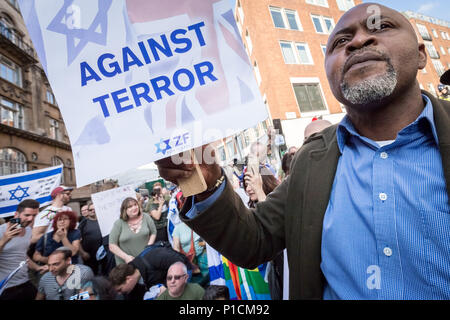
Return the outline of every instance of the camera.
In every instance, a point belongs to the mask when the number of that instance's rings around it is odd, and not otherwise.
[[[154,197],[159,197],[161,193],[161,189],[157,188],[155,189],[151,192],[151,196]]]
[[[17,224],[19,225],[15,227],[17,228],[21,228],[22,226],[21,227],[21,222],[20,218],[13,218],[9,220],[9,223],[12,225]]]

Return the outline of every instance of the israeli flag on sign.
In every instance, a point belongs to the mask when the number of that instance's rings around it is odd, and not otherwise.
[[[51,203],[52,200],[50,195],[53,189],[60,185],[61,175],[63,167],[62,165],[59,166],[51,167],[44,169],[25,172],[16,174],[8,175],[0,177],[0,217],[6,217],[13,216],[19,203],[23,200],[32,198],[39,202],[41,207]]]

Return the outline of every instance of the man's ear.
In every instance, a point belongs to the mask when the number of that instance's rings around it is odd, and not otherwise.
[[[419,62],[418,67],[420,70],[424,69],[427,63],[427,54],[425,45],[423,43],[419,43],[418,47],[419,51]]]

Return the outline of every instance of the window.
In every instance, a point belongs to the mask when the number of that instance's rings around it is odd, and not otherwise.
[[[226,160],[226,156],[225,151],[223,146],[219,146],[221,147],[218,147],[218,153],[220,157],[221,162],[222,161],[225,161]]]
[[[61,184],[65,184],[64,173],[64,164],[61,158],[57,157],[58,156],[53,156],[51,159],[52,166],[57,166],[62,165],[63,167],[61,176],[61,180],[60,182]]]
[[[447,37],[445,33],[446,32],[440,31],[441,36],[443,39],[450,40],[448,39],[447,38]]]
[[[286,64],[314,64],[308,45],[305,43],[280,42],[281,47],[283,56]]]
[[[300,60],[300,64],[313,64],[312,58],[307,44],[305,43],[297,43],[296,46],[299,56]]]
[[[283,56],[286,64],[293,64],[297,63],[296,60],[294,51],[291,45],[291,43],[284,42],[280,42],[281,47]]]
[[[54,119],[51,119],[49,120],[50,124],[50,138],[60,141],[61,137],[59,125],[59,123],[58,121]]]
[[[444,47],[440,46],[441,53],[444,55],[446,55],[446,51],[445,51]]]
[[[306,0],[306,3],[310,4],[315,5],[326,7],[328,7],[328,1],[326,0]]]
[[[424,43],[427,49],[430,56],[430,58],[435,59],[439,59],[440,57],[438,53],[432,43],[428,41],[424,41]]]
[[[327,110],[323,100],[319,84],[315,83],[311,83],[305,84],[294,83],[293,86],[295,94],[300,111],[303,113],[319,111],[323,111]]]
[[[13,127],[20,129],[24,129],[24,124],[23,107],[19,104],[11,101],[0,96],[0,118],[1,124],[7,125]]]
[[[440,60],[432,59],[431,59],[434,66],[439,76],[441,76],[445,71],[445,69]]]
[[[56,104],[55,101],[55,99],[53,93],[51,91],[47,90],[46,93],[46,101],[52,104]]]
[[[316,15],[311,15],[312,20],[316,31],[318,33],[326,34],[330,34],[332,31],[334,27],[334,22],[332,18],[325,17]]]
[[[432,39],[426,27],[426,26],[420,24],[416,24],[416,25],[421,36],[424,40],[429,40],[431,41]]]
[[[241,23],[245,22],[244,21],[244,13],[243,9],[239,0],[237,2],[237,10],[239,14]]]
[[[276,28],[286,28],[281,9],[271,7],[270,10],[273,22]]]
[[[229,157],[231,159],[235,158],[235,150],[234,141],[232,140],[226,143],[226,144]]]
[[[432,29],[432,33],[435,38],[438,38],[438,35],[436,30],[432,28],[431,31]]]
[[[427,72],[426,68],[423,68],[422,71],[423,74],[426,74]]]
[[[251,38],[250,38],[248,30],[246,30],[246,34],[245,36],[248,48],[249,54],[253,53],[252,52],[252,45]]]
[[[296,11],[288,9],[272,7],[269,7],[273,22],[276,28],[280,28],[287,29],[303,31],[297,12]]]
[[[322,51],[325,57],[326,54],[326,45],[321,45],[321,46]]]
[[[0,176],[5,175],[13,174],[27,171],[27,166],[26,159],[25,155],[21,152],[14,149],[8,148],[0,149]]]
[[[257,62],[255,60],[254,65],[255,74],[258,84],[259,85],[260,85],[262,80],[258,65],[257,66]]]
[[[22,70],[20,67],[10,60],[0,55],[0,77],[20,87],[22,87]]]
[[[337,0],[337,3],[339,10],[344,11],[346,11],[354,7],[355,5],[353,0]]]

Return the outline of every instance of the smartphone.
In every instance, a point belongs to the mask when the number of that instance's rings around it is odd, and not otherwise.
[[[251,174],[252,172],[252,175],[255,175],[259,173],[259,163],[257,157],[252,155],[248,157],[248,169]]]
[[[17,224],[19,225],[15,227],[17,228],[21,228],[21,223],[20,225],[21,221],[20,218],[13,218],[9,220],[9,223],[12,225]]]

